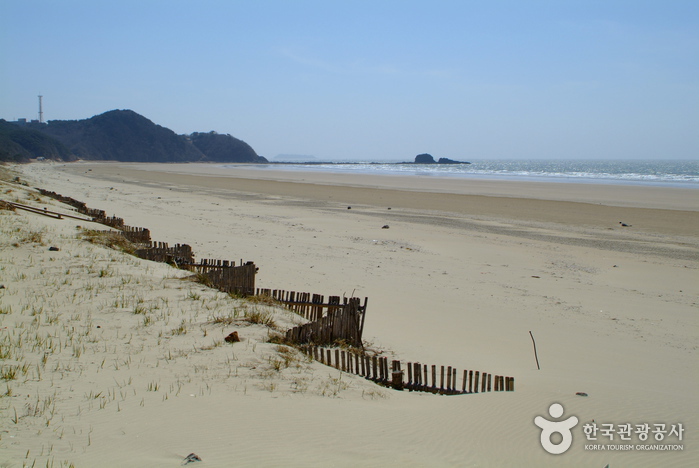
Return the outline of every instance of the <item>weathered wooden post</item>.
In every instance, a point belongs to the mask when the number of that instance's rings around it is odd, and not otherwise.
[[[392,360],[392,387],[397,390],[403,390],[404,386],[403,385],[403,373],[401,369],[400,360]]]
[[[467,383],[468,371],[466,370],[465,369],[463,373],[462,388],[461,393],[466,393],[466,387]]]
[[[477,393],[478,393],[478,388],[480,373],[479,371],[475,371],[475,377],[474,392]]]

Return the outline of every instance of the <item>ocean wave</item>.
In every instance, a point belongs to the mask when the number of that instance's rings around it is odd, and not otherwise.
[[[538,181],[559,181],[601,183],[629,183],[645,185],[663,185],[683,187],[699,188],[699,161],[687,160],[636,161],[627,160],[484,160],[474,161],[470,164],[413,164],[365,162],[305,164],[301,163],[263,165],[268,168],[300,171],[397,175],[411,175],[421,177],[452,177]]]

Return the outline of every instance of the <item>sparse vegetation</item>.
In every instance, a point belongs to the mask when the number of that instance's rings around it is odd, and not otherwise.
[[[182,319],[182,321],[178,327],[171,330],[171,334],[174,335],[183,335],[187,333],[186,321]]]
[[[16,242],[22,254],[11,248],[0,248],[0,270],[5,288],[1,290],[0,321],[5,329],[0,336],[0,417],[17,432],[17,447],[9,447],[8,456],[25,458],[26,466],[71,466],[52,459],[52,451],[18,455],[19,446],[27,453],[28,441],[38,434],[48,443],[60,445],[64,453],[94,450],[92,429],[85,426],[99,411],[128,413],[160,405],[182,395],[210,396],[213,386],[244,395],[251,391],[285,394],[309,392],[331,396],[349,387],[350,377],[325,381],[312,372],[309,358],[285,341],[281,331],[300,320],[297,315],[280,308],[278,303],[269,297],[242,298],[180,280],[187,273],[159,264],[149,264],[122,253],[131,251],[130,243],[116,231],[81,230],[79,236],[67,222],[55,223],[50,218],[18,216],[5,212],[0,228],[6,247]],[[232,330],[240,330],[241,341],[232,345],[223,340]],[[61,247],[57,254],[30,244],[39,239],[46,244]]]
[[[254,324],[260,324],[271,328],[275,328],[276,326],[275,320],[273,315],[271,312],[259,310],[258,308],[254,308],[251,310],[246,310],[244,315],[244,319],[248,322]]]
[[[134,254],[136,250],[136,246],[125,237],[118,231],[102,231],[86,229],[82,229],[79,236],[91,243],[104,246],[130,254]]]
[[[210,277],[206,274],[197,272],[193,275],[187,278],[187,279],[203,285],[207,287],[214,287],[214,284]]]

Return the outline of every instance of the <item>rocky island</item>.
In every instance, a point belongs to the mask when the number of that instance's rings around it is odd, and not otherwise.
[[[432,155],[427,153],[423,153],[416,156],[414,162],[411,164],[470,164],[470,162],[465,162],[452,160],[447,158],[440,158],[436,162]]]

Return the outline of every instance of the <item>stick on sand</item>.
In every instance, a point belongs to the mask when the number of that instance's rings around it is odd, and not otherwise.
[[[538,370],[540,370],[540,368],[538,358],[535,341],[533,335],[531,331],[529,331],[530,335],[532,339],[534,350],[537,366]]]

